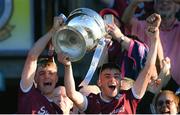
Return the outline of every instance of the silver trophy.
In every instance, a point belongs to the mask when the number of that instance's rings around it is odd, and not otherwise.
[[[56,53],[57,52],[61,51],[62,52],[69,57],[72,62],[78,61],[79,60],[84,56],[86,52],[96,48],[97,45],[100,39],[104,36],[106,32],[105,29],[105,25],[103,20],[100,15],[96,12],[90,9],[86,8],[80,8],[76,9],[70,13],[65,22],[65,26],[56,31],[54,35],[53,34],[52,42],[55,48]]]

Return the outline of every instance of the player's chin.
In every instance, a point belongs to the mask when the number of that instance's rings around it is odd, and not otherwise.
[[[45,88],[44,88],[43,92],[45,93],[43,94],[48,94],[52,93],[52,92],[54,88],[52,87],[47,87]]]
[[[116,88],[115,90],[110,93],[110,96],[113,97],[115,97],[118,93]]]

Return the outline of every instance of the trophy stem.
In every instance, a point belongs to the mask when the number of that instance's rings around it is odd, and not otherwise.
[[[104,50],[107,48],[105,48],[107,45],[105,41],[105,38],[101,38],[99,41],[93,56],[90,67],[84,79],[80,84],[79,87],[82,87],[88,85],[91,80],[96,69],[99,63],[102,58],[102,56],[104,52]]]

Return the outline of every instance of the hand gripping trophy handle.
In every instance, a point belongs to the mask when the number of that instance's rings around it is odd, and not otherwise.
[[[67,21],[67,17],[62,13],[60,13],[59,17],[63,17],[62,18],[65,23]]]

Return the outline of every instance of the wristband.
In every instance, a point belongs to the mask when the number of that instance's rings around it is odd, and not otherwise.
[[[123,41],[124,41],[124,37],[126,36],[121,36],[120,38],[121,40],[119,42],[121,46]]]

